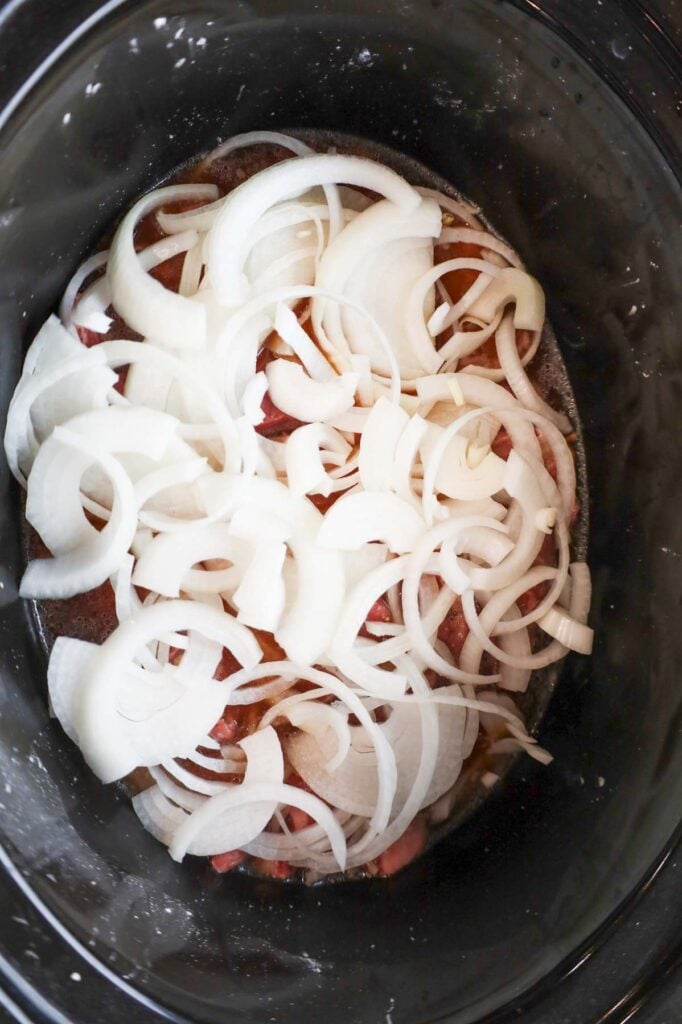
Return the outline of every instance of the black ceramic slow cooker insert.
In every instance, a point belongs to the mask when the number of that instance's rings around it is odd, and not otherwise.
[[[237,875],[218,876],[197,859],[178,867],[139,825],[124,795],[97,782],[46,710],[45,659],[33,608],[16,597],[22,566],[20,494],[2,465],[0,596],[0,979],[0,1004],[10,1020],[82,1024],[171,1021],[205,1024],[427,1024],[603,1024],[672,1024],[682,1018],[679,962],[682,903],[676,856],[682,794],[681,694],[682,518],[682,291],[679,9],[676,0],[641,5],[633,0],[355,0],[168,0],[120,2],[14,0],[0,7],[0,393],[6,410],[28,342],[54,305],[73,270],[134,199],[187,159],[237,132],[259,129],[318,129],[365,137],[417,158],[478,203],[545,286],[552,321],[571,377],[584,429],[589,479],[596,649],[592,659],[568,658],[538,739],[556,755],[548,769],[522,759],[486,805],[417,863],[393,879],[302,887]]]

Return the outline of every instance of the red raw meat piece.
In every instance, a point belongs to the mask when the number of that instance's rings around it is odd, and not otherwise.
[[[211,864],[215,871],[219,873],[226,873],[244,861],[248,855],[240,850],[235,850],[211,857]]]
[[[385,850],[377,859],[377,865],[380,873],[387,876],[395,874],[414,860],[424,849],[428,834],[427,828],[422,818],[415,818],[401,837]]]

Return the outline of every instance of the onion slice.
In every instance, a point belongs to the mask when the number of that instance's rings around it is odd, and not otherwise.
[[[374,162],[356,157],[336,155],[313,155],[272,166],[251,177],[227,197],[208,236],[207,245],[208,278],[219,301],[226,306],[236,307],[248,297],[248,285],[243,272],[251,233],[256,222],[275,203],[294,197],[317,185],[341,183],[367,188],[384,195],[406,212],[415,209],[421,200],[417,192],[394,172]]]
[[[391,551],[398,554],[412,550],[425,529],[425,523],[421,515],[406,501],[394,494],[381,492],[361,492],[341,497],[326,514],[317,536],[318,546],[346,551],[356,550],[373,541],[385,542]]]
[[[74,712],[74,722],[82,752],[93,771],[105,782],[114,781],[141,764],[157,764],[171,756],[187,756],[218,719],[236,682],[219,683],[208,677],[200,687],[185,684],[186,697],[173,708],[173,721],[177,736],[169,729],[169,722],[137,723],[138,728],[133,728],[122,719],[117,707],[118,683],[134,660],[136,652],[161,634],[182,629],[192,629],[228,648],[241,664],[250,669],[262,659],[262,651],[250,631],[231,616],[195,601],[167,601],[141,609],[134,620],[121,624],[101,646],[80,681],[78,698]],[[168,755],[159,757],[160,746],[170,750]]]
[[[134,233],[139,220],[156,207],[180,199],[216,199],[217,187],[210,185],[175,185],[159,189],[140,199],[124,217],[112,241],[107,269],[107,276],[114,305],[129,325],[143,336],[178,349],[200,348],[205,344],[206,316],[204,307],[183,296],[171,292],[144,271],[135,250]]]
[[[343,414],[353,406],[359,376],[353,372],[344,373],[331,380],[317,381],[306,375],[301,366],[295,363],[284,360],[278,360],[269,364],[265,371],[269,385],[270,394],[274,404],[286,414],[304,422],[318,422],[331,420]]]
[[[469,310],[471,316],[490,322],[498,312],[504,309],[507,304],[514,302],[513,323],[515,328],[539,332],[543,327],[545,316],[545,303],[544,292],[538,281],[519,268],[507,268],[500,271],[491,284]]]

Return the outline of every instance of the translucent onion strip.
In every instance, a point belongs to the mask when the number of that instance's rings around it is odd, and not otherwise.
[[[111,246],[107,274],[114,305],[130,326],[144,337],[155,339],[176,349],[199,348],[205,344],[206,320],[205,309],[184,296],[173,293],[148,275],[141,265],[134,246],[134,231],[139,220],[151,210],[165,203],[183,199],[214,199],[218,193],[216,187],[209,185],[176,185],[160,189],[140,199],[126,215],[118,228]]]

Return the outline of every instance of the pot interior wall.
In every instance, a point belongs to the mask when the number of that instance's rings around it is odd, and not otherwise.
[[[676,828],[682,794],[679,682],[682,530],[679,428],[682,409],[679,282],[680,242],[669,226],[679,210],[677,183],[649,135],[597,75],[554,35],[511,5],[482,0],[386,5],[314,4],[210,3],[140,3],[112,15],[64,56],[6,126],[0,152],[0,310],[5,363],[0,388],[6,407],[19,371],[22,350],[54,304],[77,263],[137,194],[159,181],[182,161],[236,132],[258,128],[311,128],[352,133],[400,149],[436,170],[479,204],[540,278],[582,415],[590,480],[596,650],[592,659],[569,658],[539,738],[556,756],[549,769],[521,762],[487,806],[412,868],[390,881],[300,889],[237,876],[217,877],[198,860],[178,867],[138,824],[122,795],[97,783],[46,711],[44,656],[31,610],[16,599],[22,566],[19,495],[3,467],[0,639],[0,769],[5,786],[1,827],[9,852],[35,891],[72,932],[147,995],[195,1021],[300,1021],[302,1004],[309,1020],[368,1022],[448,1018],[469,1024],[521,995],[584,944],[646,874]]]

